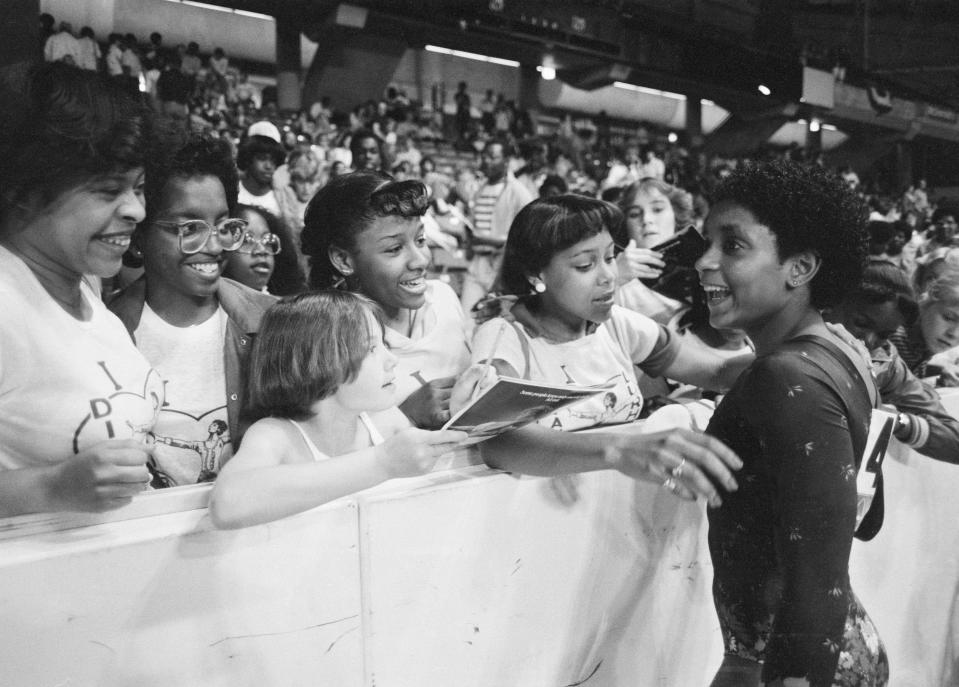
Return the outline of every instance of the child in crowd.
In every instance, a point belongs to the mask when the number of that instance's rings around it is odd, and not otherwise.
[[[255,290],[280,296],[295,294],[305,289],[305,278],[293,246],[293,238],[289,229],[282,220],[260,207],[240,204],[237,213],[238,217],[247,223],[243,243],[227,256],[223,275]]]
[[[394,181],[386,174],[365,171],[334,178],[315,195],[307,208],[301,246],[311,262],[310,283],[313,288],[341,287],[368,296],[384,311],[385,340],[398,359],[396,374],[398,408],[418,427],[436,430],[450,418],[449,401],[454,380],[469,366],[465,316],[453,288],[440,281],[426,279],[431,257],[422,218],[430,204],[426,186],[418,180]]]
[[[222,471],[214,487],[210,510],[215,525],[225,528],[249,526],[295,514],[394,478],[416,476],[428,472],[439,457],[466,439],[466,433],[455,431],[426,431],[410,427],[399,415],[378,414],[374,423],[369,414],[390,409],[395,403],[397,358],[386,347],[381,311],[373,302],[363,296],[343,291],[329,290],[298,295],[280,301],[266,313],[251,359],[250,402],[259,419],[248,431],[242,447]]]

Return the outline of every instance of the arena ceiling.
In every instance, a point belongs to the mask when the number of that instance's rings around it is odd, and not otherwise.
[[[636,65],[646,60],[653,69],[683,71],[690,45],[709,58],[721,58],[723,76],[735,84],[734,64],[747,72],[755,65],[784,65],[796,60],[804,45],[812,62],[827,67],[838,54],[848,63],[849,78],[887,87],[894,95],[959,109],[959,0],[576,0],[560,3],[543,0],[349,0],[349,4],[365,8],[395,30],[412,25],[435,26],[438,31],[476,32],[484,40],[493,37],[519,43],[555,46],[594,62],[621,60]],[[304,30],[330,19],[341,3],[336,0],[207,0],[217,4],[276,15],[283,14],[302,23]],[[583,20],[592,30],[578,32],[569,26],[572,16]],[[506,44],[494,39],[489,45]]]

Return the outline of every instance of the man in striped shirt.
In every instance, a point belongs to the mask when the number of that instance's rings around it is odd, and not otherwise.
[[[462,307],[468,312],[492,287],[498,273],[503,250],[511,223],[520,210],[535,198],[508,170],[508,149],[503,142],[493,141],[487,144],[481,155],[481,170],[487,179],[474,197],[470,247],[472,255],[467,273],[464,278],[461,296]]]

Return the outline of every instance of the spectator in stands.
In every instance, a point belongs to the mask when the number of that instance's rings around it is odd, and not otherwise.
[[[917,294],[921,294],[925,292],[930,284],[947,271],[954,269],[959,269],[959,247],[942,247],[936,249],[917,260],[917,266],[913,276],[914,287]]]
[[[933,252],[938,248],[948,248],[957,246],[957,234],[959,214],[959,203],[953,202],[941,202],[933,213],[931,218],[930,237],[919,253],[923,255]]]
[[[481,118],[480,122],[483,129],[487,134],[493,134],[495,123],[494,113],[496,108],[496,100],[492,89],[487,89],[483,98],[480,103]]]
[[[140,58],[139,51],[138,42],[134,34],[130,33],[125,35],[123,42],[123,51],[121,55],[121,65],[124,76],[129,79],[131,88],[139,89],[139,84],[143,71],[142,62]]]
[[[299,246],[299,238],[303,227],[305,210],[311,198],[324,183],[318,158],[310,148],[299,147],[289,154],[287,166],[289,182],[275,191],[281,210],[281,217],[291,230],[296,248],[294,252],[300,255]]]
[[[92,71],[98,71],[102,54],[94,33],[91,27],[85,26],[81,28],[79,40],[78,41],[79,57],[77,64],[80,68]]]
[[[507,161],[508,147],[503,141],[493,141],[488,143],[481,156],[481,170],[486,179],[471,201],[473,230],[469,245],[470,264],[462,286],[461,300],[464,310],[468,310],[490,291],[496,279],[502,259],[502,254],[511,223],[522,208],[535,198],[526,187],[519,183],[508,170]]]
[[[400,410],[419,428],[439,428],[450,418],[449,405],[450,391],[457,376],[467,367],[469,358],[465,317],[453,290],[443,281],[426,279],[431,258],[421,217],[426,213],[429,201],[426,188],[419,180],[392,181],[389,176],[375,172],[356,172],[331,179],[314,197],[308,207],[301,241],[304,253],[310,257],[310,286],[316,288],[344,287],[369,297],[383,309],[386,342],[399,360],[396,371],[397,399]]]
[[[641,164],[638,169],[639,178],[652,178],[662,181],[665,177],[665,164],[663,160],[656,155],[656,151],[650,144],[641,149]]]
[[[173,54],[168,62],[164,64],[156,83],[156,95],[160,112],[167,117],[184,125],[188,122],[189,112],[188,104],[192,95],[195,83],[193,79],[180,70],[179,55]]]
[[[400,151],[395,155],[395,163],[399,163],[405,161],[409,163],[414,170],[419,170],[423,156],[420,150],[417,148],[415,139],[411,136],[402,138]]]
[[[239,203],[262,207],[277,216],[281,216],[280,206],[272,186],[274,171],[284,162],[285,152],[280,142],[280,135],[275,125],[264,120],[253,124],[248,131],[248,137],[241,145],[237,154],[237,164],[242,174],[239,193]]]
[[[202,62],[199,53],[199,45],[195,42],[189,42],[181,57],[180,66],[181,71],[195,79],[202,67]]]
[[[39,15],[39,43],[41,51],[44,49],[47,39],[55,33],[55,19],[51,14],[44,12]]]
[[[917,322],[911,326],[898,330],[890,339],[911,370],[919,377],[938,376],[938,384],[942,386],[959,386],[959,297],[959,268],[948,268],[928,284],[919,297],[919,317]]]
[[[456,93],[454,94],[455,114],[455,120],[458,138],[458,145],[468,144],[470,136],[472,119],[471,106],[471,100],[467,90],[467,83],[461,80],[458,84]]]
[[[538,198],[552,198],[557,196],[566,194],[568,191],[568,187],[564,178],[556,175],[547,175],[539,186]]]
[[[144,53],[144,66],[148,68],[155,68],[162,71],[163,66],[170,58],[169,52],[163,44],[163,36],[158,32],[152,32],[149,37],[149,42]]]
[[[516,180],[526,186],[532,198],[538,197],[539,189],[548,172],[547,167],[548,146],[543,140],[536,138],[522,140],[519,144],[520,166],[515,173]]]
[[[383,171],[387,161],[384,154],[382,143],[373,132],[367,129],[360,129],[354,132],[350,140],[349,148],[352,156],[352,170],[357,171]]]
[[[80,66],[81,56],[80,46],[77,39],[73,34],[71,24],[66,21],[61,21],[57,32],[48,38],[44,46],[44,60],[50,62],[61,61],[73,66]]]
[[[631,422],[639,418],[643,405],[633,366],[713,388],[730,386],[752,356],[726,361],[710,351],[689,352],[669,331],[646,317],[613,304],[616,281],[615,248],[626,240],[622,214],[610,203],[573,194],[533,201],[521,210],[509,231],[500,279],[501,289],[515,300],[507,315],[494,318],[478,326],[473,340],[472,361],[490,360],[498,374],[551,384],[612,384],[608,394],[595,396],[558,410],[536,423],[493,438],[481,445],[482,458],[491,466],[522,474],[551,475],[614,468],[639,479],[667,480],[666,487],[682,498],[706,497],[714,508],[722,501],[712,481],[737,489],[730,470],[739,467],[739,460],[718,441],[682,428],[655,434],[620,432],[611,426],[594,433],[573,433],[568,430]],[[467,373],[454,391],[454,408],[471,393],[477,377]]]
[[[466,439],[464,431],[429,432],[413,428],[398,415],[384,413],[395,406],[396,357],[386,344],[386,328],[376,305],[367,298],[348,292],[326,290],[285,299],[268,311],[251,360],[251,402],[260,419],[250,428],[242,448],[225,468],[214,489],[209,513],[217,527],[241,527],[266,522],[297,513],[397,477],[410,477],[428,473],[438,458]]]
[[[248,423],[243,402],[246,383],[246,361],[262,314],[274,299],[221,276],[229,253],[245,242],[246,223],[236,217],[238,179],[231,148],[224,140],[180,133],[148,162],[146,176],[147,215],[136,231],[130,251],[142,260],[145,274],[110,303],[143,353],[163,379],[166,398],[153,432],[157,446],[151,467],[154,488],[211,481],[239,443]]]
[[[150,113],[113,83],[95,73],[57,62],[40,64],[20,83],[5,83],[0,98],[0,297],[4,312],[0,332],[0,516],[46,511],[103,511],[124,506],[149,483],[146,463],[152,451],[145,443],[163,399],[162,382],[134,346],[118,320],[106,310],[99,297],[99,279],[115,276],[135,226],[143,217],[143,168],[151,138]]]
[[[123,38],[121,34],[117,33],[111,33],[108,38],[108,44],[107,53],[105,59],[107,74],[111,77],[119,79],[123,76],[123,69],[121,61],[123,53]]]
[[[713,592],[726,644],[726,658],[712,686],[755,684],[887,684],[889,664],[875,627],[850,588],[848,562],[857,516],[856,471],[862,459],[876,392],[866,361],[827,329],[819,310],[833,306],[860,283],[865,252],[862,203],[843,181],[830,171],[789,162],[777,162],[739,168],[718,188],[705,226],[709,247],[696,265],[708,297],[711,323],[715,328],[744,330],[756,348],[756,359],[713,413],[707,432],[730,446],[743,459],[739,492],[725,499],[723,507],[709,512],[709,543],[715,574]]]
[[[899,412],[894,431],[895,437],[921,454],[949,463],[959,463],[959,421],[944,409],[935,390],[915,377],[889,340],[899,328],[913,326],[918,318],[919,310],[915,295],[906,275],[893,264],[873,262],[866,267],[861,284],[846,295],[840,303],[825,313],[827,321],[840,323],[854,336],[863,341],[870,351],[877,384],[883,403],[894,405]]]

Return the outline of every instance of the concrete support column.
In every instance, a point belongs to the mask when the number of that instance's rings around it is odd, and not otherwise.
[[[281,111],[302,109],[301,79],[301,43],[299,26],[293,21],[280,15],[276,17],[276,55],[277,105]]]
[[[817,155],[822,151],[822,134],[821,123],[813,117],[810,117],[807,124],[806,139],[806,147],[811,157]]]
[[[521,64],[520,70],[518,107],[529,112],[535,124],[535,113],[540,110],[539,89],[540,75],[535,65]]]
[[[0,20],[0,74],[6,77],[15,78],[14,74],[19,74],[26,71],[30,65],[42,59],[42,47],[40,43],[38,18],[40,13],[39,0],[4,0]]]
[[[700,96],[694,92],[686,95],[685,112],[685,117],[686,121],[685,128],[687,143],[691,148],[699,148],[703,145],[702,126],[702,104]]]
[[[896,143],[895,151],[896,169],[896,181],[898,190],[905,189],[914,182],[913,165],[914,160],[913,153],[913,143],[910,141],[901,140]]]

